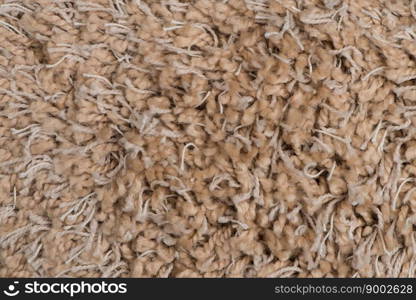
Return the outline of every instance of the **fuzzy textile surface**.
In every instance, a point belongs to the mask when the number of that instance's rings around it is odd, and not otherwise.
[[[7,277],[414,277],[416,266],[416,0],[4,0],[0,0],[0,277]]]

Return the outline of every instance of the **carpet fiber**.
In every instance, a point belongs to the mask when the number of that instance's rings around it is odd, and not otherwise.
[[[416,0],[159,0],[0,0],[0,276],[139,277],[415,277],[416,259],[415,225],[416,221]]]

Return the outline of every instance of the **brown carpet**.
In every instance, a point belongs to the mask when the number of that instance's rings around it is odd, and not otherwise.
[[[416,171],[416,0],[158,0],[0,0],[0,276],[154,277],[415,277]]]

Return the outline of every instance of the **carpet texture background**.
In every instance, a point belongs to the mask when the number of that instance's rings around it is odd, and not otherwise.
[[[180,0],[0,0],[0,276],[158,277],[415,277],[416,169],[416,2],[407,0]]]

